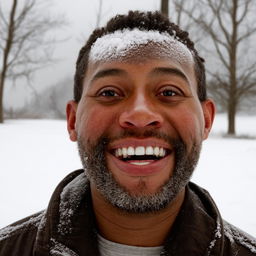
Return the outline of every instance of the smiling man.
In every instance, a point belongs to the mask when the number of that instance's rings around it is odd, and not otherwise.
[[[182,256],[215,255],[221,256],[234,255],[256,255],[256,240],[223,220],[213,200],[205,190],[189,181],[198,161],[203,140],[207,139],[214,119],[215,109],[213,101],[207,98],[205,80],[204,62],[195,49],[187,33],[158,13],[129,12],[128,15],[116,16],[103,28],[95,30],[80,52],[77,62],[74,89],[74,100],[67,103],[67,127],[72,141],[77,141],[79,152],[84,169],[73,172],[64,179],[55,190],[47,210],[18,222],[0,231],[0,255],[68,255],[72,256],[79,255],[125,256],[130,255],[169,255]]]

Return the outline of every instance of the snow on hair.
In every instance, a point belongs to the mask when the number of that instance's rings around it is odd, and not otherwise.
[[[110,34],[107,34],[97,39],[92,46],[90,51],[89,60],[97,62],[97,61],[116,60],[121,59],[127,56],[133,50],[143,45],[144,46],[150,44],[157,46],[161,49],[158,53],[158,57],[171,56],[173,57],[175,54],[177,61],[182,62],[187,61],[192,59],[192,55],[190,50],[182,43],[175,38],[175,34],[172,36],[166,32],[162,33],[154,30],[144,31],[136,28],[131,30],[129,29],[118,30]]]

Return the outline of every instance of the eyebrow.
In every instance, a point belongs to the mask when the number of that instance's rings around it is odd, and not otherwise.
[[[91,81],[92,82],[93,82],[101,78],[104,78],[110,76],[116,76],[127,75],[127,72],[121,69],[114,68],[112,69],[105,69],[101,70],[94,75]]]
[[[158,67],[154,68],[150,73],[150,76],[159,75],[174,75],[179,77],[184,80],[188,83],[189,83],[188,79],[184,73],[180,70],[176,68],[166,67]]]
[[[176,68],[166,67],[157,67],[150,71],[149,76],[160,75],[174,75],[179,77],[189,83],[188,79],[184,73],[180,70]],[[91,83],[94,82],[99,79],[102,78],[113,76],[116,76],[127,75],[127,73],[125,70],[116,68],[112,68],[110,69],[105,69],[101,70],[94,75],[91,81]]]

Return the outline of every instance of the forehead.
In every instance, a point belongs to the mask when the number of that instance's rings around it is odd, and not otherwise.
[[[180,64],[186,64],[193,63],[193,54],[185,45],[178,41],[175,37],[170,35],[166,33],[161,33],[158,31],[142,31],[138,29],[129,30],[127,29],[122,31],[118,30],[113,33],[105,35],[97,39],[91,48],[89,56],[89,62],[92,63],[116,61],[143,62],[149,59],[161,59],[159,60],[168,59],[174,61]]]

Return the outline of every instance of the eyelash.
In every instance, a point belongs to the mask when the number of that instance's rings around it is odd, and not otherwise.
[[[123,92],[118,89],[119,88],[105,87],[107,88],[103,88],[96,93],[94,97],[99,101],[103,103],[113,103],[123,99],[124,95],[125,96]],[[174,88],[171,86],[165,86],[161,88],[156,95],[160,101],[166,102],[173,101],[177,96],[181,96],[184,95],[178,88]],[[176,97],[173,99],[171,98]]]
[[[96,96],[110,97],[118,97],[112,94],[115,94],[119,96],[117,92],[115,90],[111,89],[109,89],[105,90],[107,89],[103,90]],[[110,93],[108,92],[111,92],[111,95],[102,95],[105,94]]]
[[[174,90],[170,89],[166,89],[162,91],[158,94],[165,97],[172,97],[178,95],[180,95]],[[165,95],[163,94],[167,92],[171,92],[171,95]]]
[[[122,99],[124,95],[123,96],[122,90],[121,92],[118,88],[108,87],[104,87],[106,88],[102,88],[97,92],[93,95],[90,96],[94,98],[103,104],[113,104],[116,102],[117,102]]]
[[[165,97],[169,97],[180,96],[184,95],[181,90],[175,87],[176,88],[174,88],[170,86],[165,86],[167,87],[163,87],[160,91],[161,92],[157,94],[160,96]],[[171,95],[165,95],[163,94],[167,92],[171,92]]]

